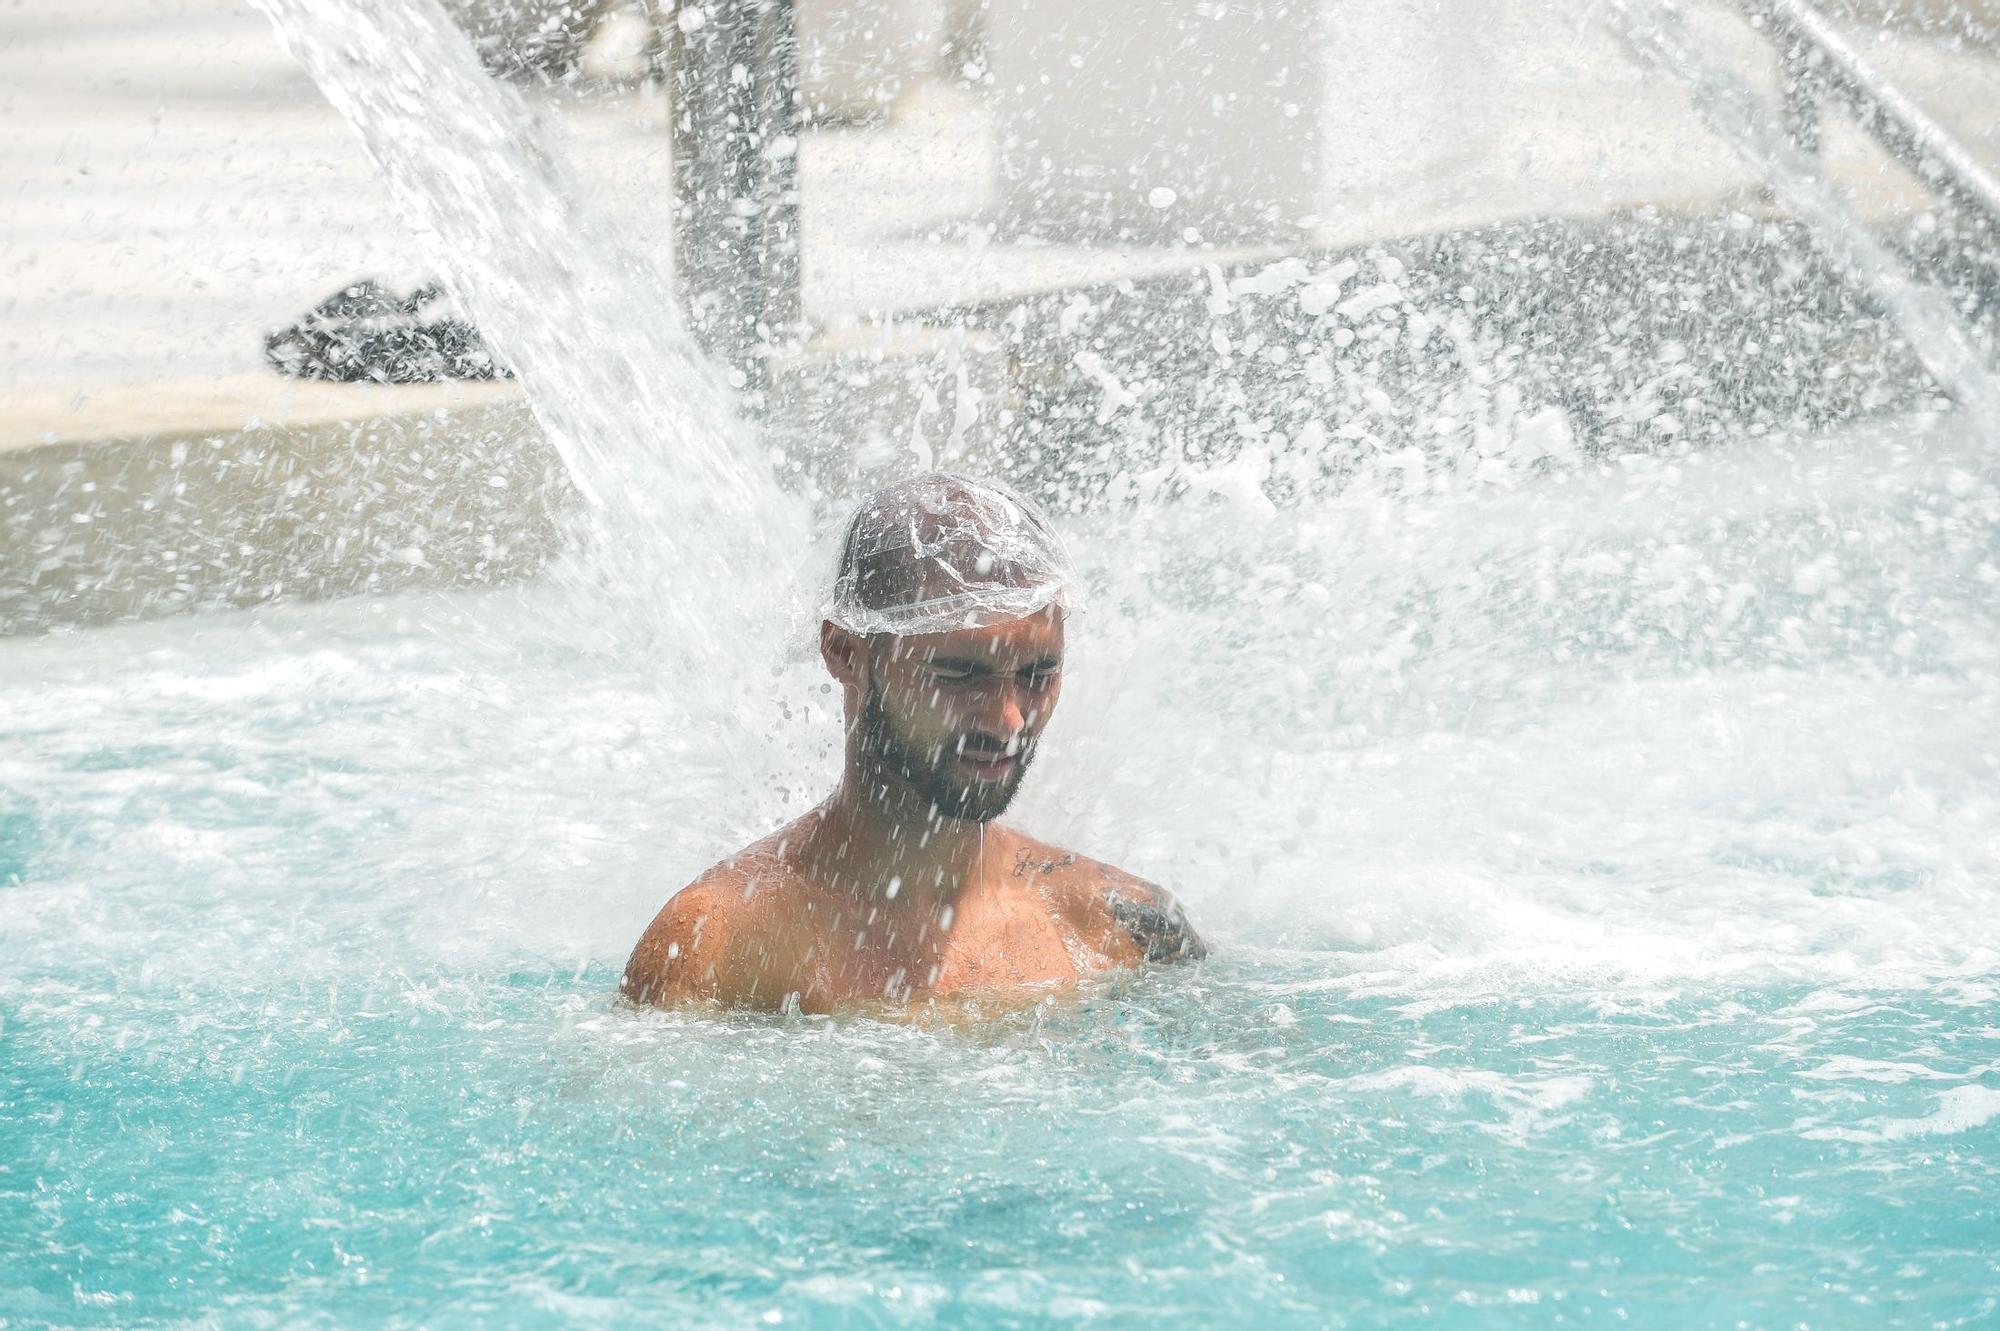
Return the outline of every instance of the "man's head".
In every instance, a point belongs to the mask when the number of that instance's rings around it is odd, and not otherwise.
[[[830,670],[844,686],[851,729],[850,776],[904,798],[915,797],[938,818],[982,822],[996,818],[1013,799],[1060,693],[1066,616],[1079,599],[1074,571],[1055,529],[1031,503],[998,485],[937,472],[883,488],[864,500],[848,524],[822,631],[822,651]]]

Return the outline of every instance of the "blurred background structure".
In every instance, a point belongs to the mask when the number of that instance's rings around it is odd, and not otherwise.
[[[1638,59],[1600,5],[1535,0],[1460,6],[1372,0],[1171,0],[1145,10],[1033,0],[701,0],[452,0],[451,8],[494,76],[515,82],[559,135],[599,209],[662,270],[675,269],[694,316],[774,432],[822,474],[982,442],[1026,467],[1123,433],[1133,461],[1161,451],[1159,422],[1125,406],[1188,379],[1188,356],[1232,356],[1186,319],[1213,303],[1211,269],[1230,281],[1289,256],[1326,272],[1346,253],[1384,245],[1490,271],[1519,251],[1520,227],[1649,227],[1603,249],[1604,274],[1515,272],[1506,299],[1546,300],[1554,318],[1589,319],[1588,284],[1629,272],[1608,254],[1634,243],[1721,250],[1787,221],[1789,207],[1704,118],[1689,85]],[[242,0],[80,0],[0,17],[0,71],[8,91],[0,144],[11,199],[0,221],[0,441],[14,492],[0,618],[26,627],[72,611],[90,617],[300,581],[212,569],[179,597],[154,590],[87,609],[94,531],[50,531],[39,517],[64,449],[397,419],[463,406],[503,410],[519,393],[510,383],[340,386],[277,378],[263,362],[262,341],[347,282],[373,276],[404,290],[428,276],[426,260],[348,129]],[[1912,255],[1965,225],[1864,107],[1858,119],[1824,68],[1759,8],[1693,0],[1683,10],[1691,42],[1789,122],[1854,214]],[[2000,168],[2000,65],[1991,4],[1828,6],[1824,18],[1979,171]],[[1715,289],[1665,301],[1655,345],[1701,343],[1705,329],[1753,317],[1771,267],[1819,262],[1809,244],[1782,258],[1759,241],[1715,269]],[[1566,428],[1593,440],[1642,388],[1630,375],[1597,383],[1560,356]],[[1113,294],[1147,284],[1152,345],[1085,346]],[[231,548],[305,539],[269,525]],[[351,429],[313,474],[345,469]],[[1991,276],[1971,273],[1960,296],[1976,305]],[[370,565],[355,580],[423,576]],[[726,130],[747,115],[755,143]],[[331,535],[307,541],[317,568]]]

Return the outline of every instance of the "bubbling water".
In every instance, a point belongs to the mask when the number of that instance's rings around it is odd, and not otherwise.
[[[2000,974],[2000,750],[2000,489],[1977,441],[1946,419],[1579,466],[1567,474],[1412,495],[1369,485],[1247,524],[1226,500],[1189,501],[1070,524],[1094,606],[1073,638],[1063,701],[1016,812],[1027,828],[1172,886],[1225,960],[1278,959],[1333,992],[1439,1002],[1583,989],[1643,1001],[1658,993],[1762,982],[1917,989]],[[663,691],[649,657],[577,652],[562,617],[537,602],[570,595],[560,584],[539,591],[286,607],[58,637],[0,659],[0,791],[0,873],[15,879],[1,931],[18,974],[67,977],[78,966],[149,977],[165,997],[258,973],[344,988],[394,977],[616,966],[663,897],[721,855],[818,801],[836,773],[840,717],[816,664],[767,665],[752,682],[691,676]],[[733,736],[703,723],[733,706]]]
[[[1414,496],[1363,481],[1336,498],[1248,522],[1223,499],[1134,514],[1082,543],[1083,559],[1103,582],[1048,748],[1053,755],[1027,810],[1139,870],[1185,887],[1219,923],[1289,946],[1360,948],[1370,968],[1424,976],[1423,985],[1542,983],[1588,975],[1639,984],[1764,973],[1895,977],[1991,970],[2000,911],[1996,733],[2000,733],[2000,492],[1983,444],[1958,420],[1932,418],[1814,439],[1746,438],[1718,448],[1590,462],[1509,485],[1473,481]]]

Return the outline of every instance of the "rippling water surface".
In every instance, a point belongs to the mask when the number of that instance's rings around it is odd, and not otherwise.
[[[834,772],[834,704],[798,651],[751,678],[689,678],[577,636],[556,593],[524,591],[210,615],[0,646],[0,1322],[107,1325],[807,1324],[1985,1326],[2000,1318],[2000,495],[1984,453],[1942,421],[1829,440],[1760,440],[1414,497],[1369,489],[1275,515],[1187,497],[1077,524],[1098,594],[1021,821],[1175,886],[1217,946],[1215,959],[1017,1008],[901,1022],[632,1013],[611,997],[626,948],[664,896],[718,854],[818,798]]]

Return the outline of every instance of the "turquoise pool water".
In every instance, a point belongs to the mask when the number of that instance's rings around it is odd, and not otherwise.
[[[1656,996],[1498,991],[1435,1007],[1369,983],[1365,958],[1240,947],[1204,972],[1160,977],[970,1030],[633,1016],[606,1010],[612,969],[396,975],[346,986],[278,980],[254,992],[89,998],[51,985],[10,1002],[6,1316],[17,1324],[628,1325],[643,1318],[674,1325],[1318,1325],[1983,1326],[1995,1315],[1995,1047],[1990,988],[1963,983],[1912,994],[1863,994],[1791,984]]]
[[[0,645],[0,1326],[1328,1326],[1973,1327],[2000,1324],[2000,631],[2000,492],[1978,446],[1914,425],[1867,438],[1736,447],[1425,499],[1363,494],[1258,522],[1191,500],[1082,530],[1099,596],[1022,820],[1176,886],[1217,947],[1208,965],[1146,974],[1026,1008],[898,1022],[632,1013],[611,997],[625,949],[667,892],[733,844],[815,798],[830,770],[831,705],[801,653],[754,643],[728,677],[686,675],[576,631],[559,597],[531,591],[227,613]]]

